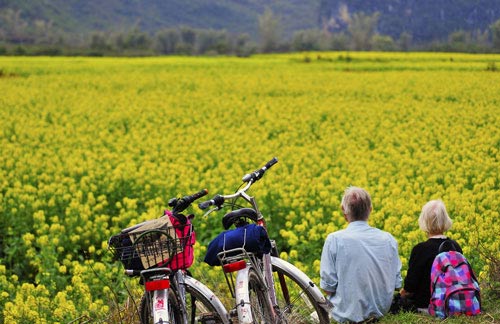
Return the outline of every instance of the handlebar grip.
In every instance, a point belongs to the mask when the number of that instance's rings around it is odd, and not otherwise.
[[[195,194],[186,196],[182,198],[177,201],[174,208],[173,209],[173,213],[174,215],[181,212],[191,205],[191,203],[200,198],[208,194],[208,190],[207,189],[203,189],[196,193]]]
[[[207,189],[203,189],[198,192],[192,195],[191,198],[190,202],[192,202],[208,194],[208,190]]]
[[[198,204],[199,208],[203,210],[206,209],[211,206],[221,206],[224,202],[224,197],[220,196],[221,195],[217,195],[212,198],[212,199]]]
[[[264,167],[266,170],[270,168],[278,162],[278,159],[276,157],[272,157],[274,158],[272,159],[268,162],[266,164]]]
[[[260,179],[264,175],[265,171],[272,167],[272,166],[278,162],[278,159],[275,157],[269,161],[261,168],[251,173],[244,175],[242,179],[243,182],[256,181]]]

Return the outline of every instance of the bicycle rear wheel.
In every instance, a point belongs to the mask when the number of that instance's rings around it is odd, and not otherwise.
[[[251,314],[253,319],[253,323],[257,324],[274,323],[274,311],[269,298],[266,287],[265,283],[261,281],[261,279],[254,269],[250,269],[248,273],[248,284],[249,300],[251,307]]]
[[[278,323],[296,324],[315,323],[329,323],[329,314],[317,301],[317,296],[315,297],[313,289],[317,289],[310,280],[305,280],[297,274],[301,272],[292,265],[280,259],[275,258],[272,263],[274,283],[279,309],[277,315],[278,319]],[[286,284],[286,289],[283,289],[280,280],[280,276],[282,281]]]
[[[145,292],[142,297],[139,311],[141,324],[154,324],[154,321],[152,311],[153,296],[153,292]],[[168,295],[168,308],[170,320],[170,324],[182,324],[181,313],[177,299],[174,292],[169,288]]]

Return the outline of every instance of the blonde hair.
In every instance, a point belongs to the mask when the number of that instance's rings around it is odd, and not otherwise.
[[[369,216],[372,209],[372,205],[371,198],[368,192],[363,189],[358,187],[350,186],[345,191],[341,204],[344,214],[349,216],[352,221],[359,220],[367,220]]]
[[[421,212],[418,222],[420,229],[429,234],[441,234],[450,229],[452,225],[452,221],[447,212],[444,202],[441,200],[431,200],[424,205]]]

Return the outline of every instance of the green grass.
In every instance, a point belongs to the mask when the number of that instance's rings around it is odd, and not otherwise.
[[[481,315],[477,316],[460,316],[452,317],[442,320],[428,315],[404,312],[394,315],[388,315],[382,318],[379,323],[383,324],[398,323],[418,324],[437,323],[462,324],[469,323],[500,323],[500,300],[497,295],[495,298],[494,295],[486,293],[483,294],[482,306],[483,310]]]

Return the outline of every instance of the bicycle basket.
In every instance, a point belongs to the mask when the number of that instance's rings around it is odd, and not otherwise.
[[[112,236],[108,242],[108,246],[113,255],[115,260],[121,261],[125,269],[136,270],[142,270],[160,266],[169,266],[171,262],[176,264],[170,268],[182,268],[186,262],[182,262],[192,253],[192,246],[194,243],[194,233],[190,224],[179,226],[171,226],[171,221],[166,221],[163,226],[156,228],[147,222],[137,226],[124,230],[119,234]]]

